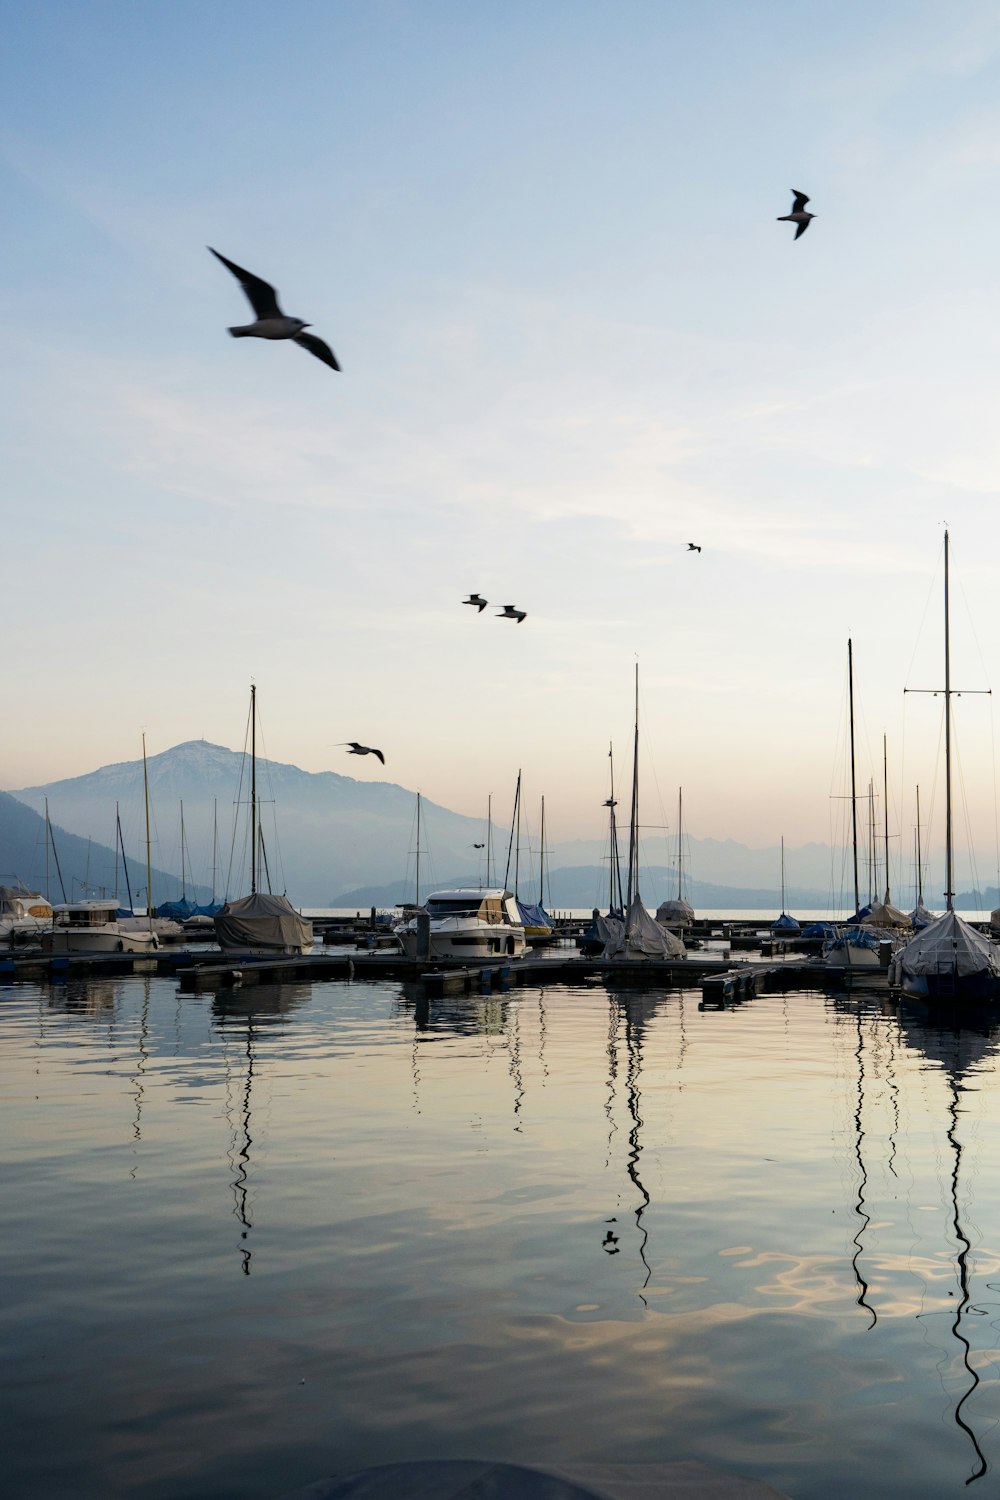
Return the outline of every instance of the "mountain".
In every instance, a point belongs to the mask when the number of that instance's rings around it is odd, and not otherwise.
[[[120,857],[116,865],[114,850],[55,825],[46,861],[47,836],[44,818],[13,796],[0,792],[0,884],[23,884],[48,896],[53,901],[72,900],[88,895],[99,896],[118,892],[121,903],[127,904],[127,888]],[[175,875],[153,868],[152,881],[155,902],[179,899],[182,885]],[[145,905],[146,864],[144,855],[141,860],[129,858],[128,879],[137,906]],[[200,902],[208,901],[209,890],[187,883],[187,896]]]
[[[258,759],[258,793],[271,888],[308,907],[385,904],[393,891],[413,897],[416,794],[390,781],[362,781],[330,771],[310,773],[292,765]],[[247,839],[248,766],[245,755],[205,741],[190,741],[148,758],[153,858],[157,866],[210,893],[238,895],[248,890]],[[14,792],[12,796],[41,814],[47,796],[52,820],[68,832],[113,848],[117,803],[130,863],[145,868],[145,817],[142,761],[108,765],[88,774]],[[735,840],[685,838],[684,889],[696,906],[778,908],[781,861],[779,845],[753,849]],[[474,884],[481,883],[483,859],[472,846],[484,842],[484,823],[423,799],[421,827],[421,892],[452,883],[442,872],[475,871]],[[555,842],[545,851],[554,905],[588,907],[606,902],[607,865],[602,813],[594,812],[599,837]],[[826,909],[848,904],[849,854],[824,844],[810,843],[785,850],[786,907]],[[642,891],[648,904],[676,893],[676,838],[649,834],[642,839]],[[521,892],[537,893],[537,858],[521,848]],[[508,829],[493,828],[494,879],[503,880]],[[912,905],[909,883],[895,882],[893,888],[898,904]],[[183,805],[186,856],[182,870],[180,826]],[[941,881],[927,878],[925,892],[939,891]]]
[[[415,794],[391,782],[363,782],[332,772],[309,773],[294,766],[257,758],[257,784],[265,852],[272,890],[286,891],[294,905],[327,906],[332,892],[348,887],[405,878],[415,841]],[[221,894],[242,895],[248,887],[246,833],[250,769],[245,755],[205,741],[191,741],[147,758],[154,856],[179,874],[181,867],[180,807],[183,803],[187,870]],[[143,766],[140,760],[106,766],[86,775],[14,791],[13,796],[41,813],[47,797],[52,818],[82,838],[114,829],[115,804],[120,806],[125,845],[131,859],[145,850]],[[473,844],[483,840],[483,823],[422,799],[421,842],[429,878],[435,868],[461,868],[469,862]]]
[[[603,908],[607,907],[607,870],[598,865],[557,868],[546,874],[546,905],[548,910]],[[718,885],[702,881],[685,882],[685,894],[697,910],[750,909],[779,914],[781,901],[780,889]],[[329,904],[335,908],[358,909],[392,906],[413,898],[413,886],[399,881],[355,888],[335,895]],[[653,911],[661,901],[676,894],[677,874],[675,868],[643,866],[641,886],[644,902]],[[830,903],[828,893],[804,887],[787,887],[785,905],[790,912],[828,910]],[[421,888],[424,898],[435,888],[477,887],[481,882],[479,875],[466,873]],[[533,899],[538,895],[535,885],[521,890],[521,899]]]

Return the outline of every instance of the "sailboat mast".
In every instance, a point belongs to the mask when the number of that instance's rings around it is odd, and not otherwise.
[[[781,839],[781,913],[785,914],[785,873],[784,850],[784,839],[782,834]]]
[[[46,796],[45,801],[45,817],[47,833],[46,854],[46,880],[48,884],[48,871],[47,860],[49,841],[51,842],[51,847],[63,902],[67,900],[64,883],[54,838],[54,833],[49,814],[48,800]]]
[[[520,788],[520,773],[519,771],[518,788],[518,795],[516,801],[516,831],[515,854],[515,872],[514,893],[516,898],[519,893],[519,862],[520,840],[520,811],[521,807]]]
[[[152,914],[153,908],[151,884],[151,848],[148,777],[145,734],[143,731],[142,738],[144,787],[147,866],[147,880],[146,897],[148,927],[152,932]]]
[[[919,784],[916,788],[916,855],[917,877],[917,902],[918,906],[922,904],[922,880],[920,826],[920,811]]]
[[[212,883],[211,904],[215,906],[216,892],[217,860],[217,797],[213,801],[213,844],[212,867]]]
[[[855,913],[860,912],[860,901],[858,859],[857,810],[855,751],[853,660],[852,640],[848,640],[849,674],[850,739],[851,761],[851,800],[853,867],[855,906]]]
[[[544,869],[545,847],[545,815],[544,794],[541,798],[541,821],[540,844],[540,874],[539,897],[539,905],[544,908]]]
[[[185,832],[183,806],[183,799],[180,803],[181,856],[182,886],[182,901],[186,901],[186,872],[185,849]]]
[[[257,884],[257,801],[256,778],[256,711],[255,702],[256,686],[252,683],[251,690],[251,894],[256,894]]]
[[[635,698],[633,776],[631,809],[627,903],[630,908],[634,898],[638,896],[638,773],[639,727],[638,668],[636,663],[635,674]]]
[[[116,802],[116,815],[117,841],[120,848],[128,902],[128,911],[133,912],[134,906],[128,872],[127,862],[118,810],[118,806]],[[116,860],[116,901],[117,899],[117,858]]]
[[[486,858],[486,880],[487,888],[492,888],[492,814],[491,810],[492,800],[492,794],[488,794],[488,810],[486,847],[487,851]]]
[[[678,800],[678,831],[677,854],[678,880],[678,888],[677,901],[683,900],[682,884],[682,788],[679,787]]]
[[[521,771],[519,768],[516,786],[514,810],[512,816],[511,832],[509,837],[507,858],[505,870],[504,888],[509,890],[509,878],[512,853],[514,849],[515,835],[515,826],[519,817],[519,813],[521,782]],[[515,896],[516,894],[516,877],[515,879]]]
[[[953,911],[953,832],[952,809],[951,736],[950,637],[949,592],[949,534],[946,529],[944,536],[944,632],[945,654],[945,749],[946,771],[946,888],[945,892],[946,908],[949,912]]]
[[[889,862],[888,794],[887,773],[887,738],[884,733],[883,738],[884,807],[884,837],[885,859],[885,902],[888,906],[890,895]]]
[[[420,854],[421,810],[421,795],[419,790],[416,794],[416,841],[415,864],[415,905],[419,906],[420,886]]]
[[[119,804],[116,800],[116,835],[115,840],[114,895],[116,907],[119,905],[119,869],[118,862],[120,831]]]

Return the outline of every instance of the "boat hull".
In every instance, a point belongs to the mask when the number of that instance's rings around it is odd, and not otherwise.
[[[478,930],[436,930],[432,923],[430,930],[428,956],[432,959],[473,960],[522,957],[526,948],[525,933],[513,929],[484,924]],[[418,936],[415,928],[396,932],[406,957],[415,960],[418,956]]]
[[[89,953],[145,953],[153,951],[159,946],[156,935],[147,930],[142,932],[126,932],[113,927],[62,931],[57,928],[42,934],[41,942],[43,950],[52,954]]]

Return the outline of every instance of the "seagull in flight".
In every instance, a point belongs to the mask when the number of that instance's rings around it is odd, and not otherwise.
[[[702,549],[701,545],[690,542],[687,545],[688,550],[691,551],[700,553]]]
[[[477,593],[471,593],[468,599],[462,600],[463,604],[470,605],[477,607],[478,611],[482,612],[488,604],[487,600],[483,598]]]
[[[349,754],[356,755],[366,755],[371,754],[375,755],[382,764],[385,765],[385,758],[383,752],[377,748],[365,746],[357,742],[339,742],[340,744],[349,746]]]
[[[796,233],[793,238],[797,240],[807,229],[811,220],[817,216],[805,210],[805,205],[811,200],[807,195],[798,190],[792,189],[793,201],[792,211],[787,215],[778,217],[778,222],[794,222],[797,226]]]
[[[209,246],[211,252],[239,280],[256,316],[256,321],[250,324],[232,327],[228,330],[233,337],[255,337],[273,340],[291,339],[334,370],[339,371],[340,367],[330,347],[319,338],[303,331],[311,325],[298,318],[284,315],[278,303],[276,291],[269,283],[240,267]]]
[[[507,604],[497,616],[498,618],[513,619],[519,624],[526,618],[526,612],[515,608],[513,604]]]

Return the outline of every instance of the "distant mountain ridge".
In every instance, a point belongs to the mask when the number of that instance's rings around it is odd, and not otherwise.
[[[413,888],[416,793],[388,780],[363,781],[331,771],[307,772],[295,766],[259,758],[258,775],[261,817],[271,888],[308,907],[388,901],[387,894],[362,898],[361,893]],[[198,739],[147,757],[155,865],[205,892],[238,895],[248,889],[246,822],[248,771],[244,754]],[[47,796],[52,820],[68,833],[112,849],[117,803],[130,862],[146,866],[142,760],[107,765],[87,774],[10,793],[21,803],[42,814]],[[752,848],[733,840],[684,838],[684,891],[696,904],[780,908],[779,848]],[[485,820],[460,814],[422,798],[421,890],[450,883],[439,872],[476,870],[476,885],[485,873],[483,856],[473,849],[485,841]],[[589,906],[606,900],[607,850],[600,810],[595,810],[595,838],[554,842],[546,851],[547,882],[558,905]],[[840,907],[848,905],[844,851],[814,842],[786,848],[786,906]],[[657,835],[642,838],[642,891],[648,905],[676,893],[676,838]],[[521,891],[537,892],[537,854],[521,847]],[[493,826],[494,865],[502,877],[509,833]],[[908,892],[893,888],[898,905],[913,905]],[[181,803],[185,830],[184,869],[181,860]],[[552,821],[557,827],[558,807],[549,799]],[[939,882],[928,877],[924,889],[933,892]]]

